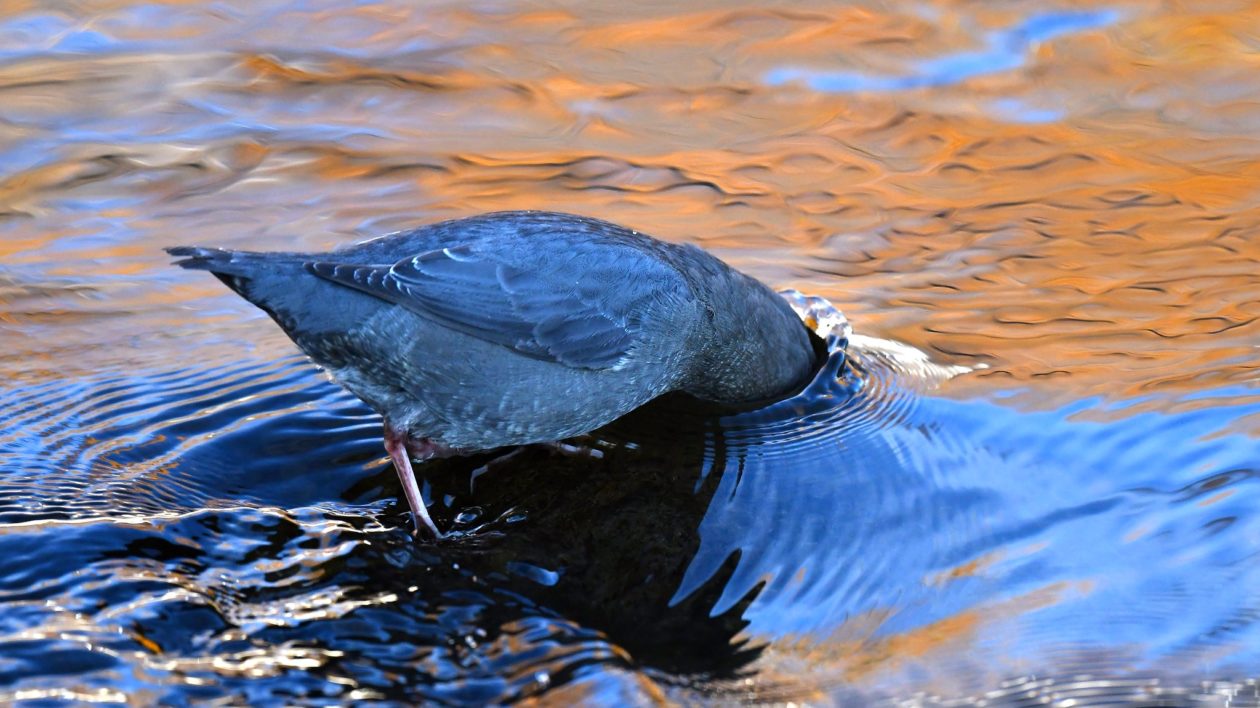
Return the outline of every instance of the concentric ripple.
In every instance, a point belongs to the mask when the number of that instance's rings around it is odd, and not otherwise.
[[[1104,424],[1081,419],[1089,405],[1035,412],[942,397],[935,390],[969,369],[932,362],[913,347],[852,333],[844,316],[822,299],[784,293],[826,344],[815,378],[799,394],[752,410],[714,410],[671,396],[567,445],[431,462],[419,468],[433,517],[451,536],[437,545],[412,539],[375,416],[296,357],[34,384],[5,391],[0,405],[11,412],[0,432],[0,701],[33,695],[68,701],[144,695],[157,702],[197,699],[237,702],[422,701],[469,705],[547,695],[642,701],[663,691],[676,700],[868,701],[899,694],[906,681],[930,688],[923,703],[956,701],[1011,681],[995,702],[1014,705],[1043,695],[1049,684],[1021,682],[1032,665],[1064,678],[1054,685],[1088,703],[1153,685],[1152,695],[1189,697],[1185,666],[1206,667],[1213,679],[1242,678],[1260,659],[1254,552],[1241,539],[1260,530],[1246,509],[1260,500],[1256,439],[1221,433],[1217,418],[1194,406],[1175,414],[1136,413]],[[1260,413],[1260,403],[1243,391],[1216,392],[1239,418]],[[1074,677],[1088,669],[1101,677],[1096,692]],[[1103,622],[1116,640],[1099,647]]]
[[[361,463],[373,458],[361,444],[363,427],[376,425],[363,405],[315,379],[306,360],[293,357],[273,363],[246,362],[228,366],[183,369],[149,375],[72,379],[0,392],[0,409],[12,411],[0,424],[0,450],[7,473],[0,481],[0,522],[8,523],[186,512],[223,504],[263,504],[294,500],[294,487],[304,483],[317,488],[325,470],[291,479],[302,458],[321,451],[330,461],[349,456]],[[273,495],[251,483],[264,472],[259,465],[281,472],[273,480],[281,495]]]

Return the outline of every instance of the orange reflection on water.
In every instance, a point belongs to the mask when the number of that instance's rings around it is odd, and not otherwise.
[[[967,684],[997,686],[1005,676],[986,676],[994,665],[1011,666],[1004,645],[1019,645],[1019,618],[1072,596],[1092,592],[1091,582],[1051,584],[1013,598],[975,608],[968,609],[904,632],[879,635],[879,629],[897,613],[893,609],[867,612],[849,619],[829,638],[820,642],[816,637],[778,638],[758,661],[758,679],[746,690],[759,701],[773,702],[823,700],[842,684],[884,687],[895,692],[911,681],[926,691],[941,695],[964,694],[975,687]],[[928,666],[931,683],[923,684],[922,671]]]
[[[66,249],[100,277],[166,272],[159,246],[185,242],[315,248],[435,219],[499,209],[546,208],[602,216],[672,240],[699,241],[767,280],[832,297],[853,317],[859,331],[901,339],[958,360],[992,367],[958,386],[1032,385],[1043,402],[1096,394],[1119,397],[1255,380],[1254,345],[1260,338],[1259,146],[1253,138],[1260,103],[1251,44],[1260,33],[1257,7],[1208,12],[1196,5],[1153,12],[1146,2],[1109,4],[1113,20],[1015,50],[1015,68],[974,73],[940,85],[838,92],[767,83],[768,72],[787,67],[879,77],[910,76],[932,62],[984,50],[1029,13],[940,3],[928,14],[916,6],[795,6],[790,10],[731,9],[718,2],[685,10],[577,3],[485,16],[456,4],[404,9],[383,4],[294,15],[289,22],[180,4],[145,36],[122,20],[131,4],[85,5],[63,17],[72,28],[94,15],[122,41],[163,43],[164,49],[11,61],[0,67],[0,98],[6,107],[0,147],[32,149],[0,182],[0,213],[7,215],[0,252],[12,278],[39,283],[45,253]],[[99,238],[96,207],[120,201],[134,206],[114,237]],[[322,32],[340,53],[320,52]],[[204,16],[204,32],[186,31]]]

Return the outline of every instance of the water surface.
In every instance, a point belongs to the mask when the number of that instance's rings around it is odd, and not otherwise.
[[[485,703],[537,697],[555,702],[768,701],[937,704],[1061,702],[1256,705],[1260,660],[1260,141],[1260,5],[1246,2],[874,3],[347,3],[277,2],[0,4],[0,702]],[[171,268],[160,248],[181,243],[311,251],[443,218],[527,207],[601,216],[672,241],[697,243],[768,283],[826,297],[844,310],[855,332],[807,392],[764,410],[723,418],[655,408],[577,442],[585,455],[532,448],[480,474],[491,455],[425,465],[434,519],[457,539],[437,546],[413,541],[375,415],[310,366],[267,318],[208,277]]]

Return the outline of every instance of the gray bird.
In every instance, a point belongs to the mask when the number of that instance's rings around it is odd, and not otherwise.
[[[804,384],[813,370],[816,352],[804,323],[776,293],[695,246],[670,244],[602,220],[557,213],[524,211],[495,213],[438,223],[384,236],[327,253],[248,252],[194,247],[167,248],[183,268],[210,271],[235,292],[269,314],[306,355],[383,416],[385,447],[396,467],[419,534],[422,524],[436,537],[441,537],[428,514],[409,461],[566,438],[593,430],[668,392],[679,391],[716,404],[742,404],[784,395]]]

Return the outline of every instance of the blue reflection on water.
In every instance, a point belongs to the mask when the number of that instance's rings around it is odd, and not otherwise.
[[[816,91],[832,93],[899,91],[953,85],[977,76],[1016,69],[1026,64],[1032,45],[1068,34],[1106,26],[1115,23],[1121,16],[1117,10],[1107,9],[1087,12],[1057,12],[1038,15],[1010,28],[993,32],[983,38],[984,49],[953,54],[919,63],[909,74],[894,76],[875,76],[853,71],[826,71],[797,67],[783,67],[772,70],[764,76],[764,82],[773,86],[799,82]]]
[[[989,104],[990,109],[997,115],[1006,120],[1018,123],[1052,123],[1063,119],[1067,115],[1063,110],[1033,106],[1019,99],[1013,98],[1001,98],[993,101]]]
[[[1123,647],[1148,666],[1167,666],[1174,656],[1222,667],[1260,661],[1260,623],[1251,617],[1260,570],[1252,561],[1260,520],[1249,512],[1260,498],[1260,439],[1230,430],[1233,421],[1260,414],[1256,391],[1238,386],[1204,393],[1213,405],[1193,410],[1193,396],[1180,399],[1175,413],[1126,411],[1156,398],[1113,406],[1089,398],[1046,412],[1026,412],[984,400],[960,401],[905,393],[893,385],[877,391],[833,390],[838,402],[818,417],[795,417],[792,432],[806,444],[786,444],[782,418],[765,412],[728,418],[720,486],[699,527],[700,545],[673,597],[674,603],[703,585],[731,557],[739,562],[710,614],[722,614],[750,594],[757,596],[744,615],[751,635],[765,639],[808,635],[825,640],[855,617],[883,616],[870,638],[906,633],[975,609],[1002,629],[988,628],[985,634],[1029,640],[998,652],[1002,657],[1023,656],[1041,666],[1052,647]],[[1221,650],[1221,636],[1204,642],[1206,634],[1229,635],[1234,649]],[[952,574],[974,562],[979,571]],[[1096,412],[1114,420],[1083,420]],[[890,382],[886,371],[871,380]]]
[[[177,660],[237,654],[236,626],[262,648],[313,644],[360,657],[337,670],[360,684],[399,691],[400,701],[511,698],[518,678],[541,667],[557,676],[576,666],[618,666],[619,647],[653,670],[676,673],[755,670],[760,645],[790,650],[796,637],[812,648],[886,642],[970,613],[978,624],[961,649],[985,671],[1065,670],[1066,656],[1121,649],[1154,673],[1192,664],[1211,676],[1260,663],[1260,566],[1254,562],[1260,530],[1260,440],[1233,428],[1235,420],[1260,415],[1260,394],[1242,385],[1170,400],[1158,395],[1116,403],[1087,398],[1047,411],[1022,411],[1000,397],[953,401],[860,348],[848,354],[834,342],[828,364],[803,393],[760,409],[712,419],[644,414],[654,427],[609,431],[600,457],[572,457],[531,449],[478,479],[482,458],[435,461],[424,468],[436,520],[456,534],[444,544],[416,544],[398,511],[394,472],[380,457],[379,422],[361,403],[316,377],[304,360],[213,362],[187,369],[48,382],[0,393],[0,468],[0,605],[0,628],[39,632],[58,621],[56,607],[92,613],[93,647],[107,640],[108,658],[80,646],[76,677],[111,681],[143,656],[124,630],[145,633]],[[245,678],[208,672],[194,688],[162,671],[154,678],[167,698],[241,690],[309,696],[327,687],[318,670]],[[10,682],[44,681],[47,665],[35,660],[11,674]],[[296,612],[322,606],[328,596],[351,603],[336,612]],[[924,657],[923,669],[939,673],[950,658]],[[443,654],[467,636],[483,638],[459,654]],[[890,682],[910,676],[888,663]],[[0,655],[20,649],[0,636]],[[62,645],[45,640],[42,657]]]

